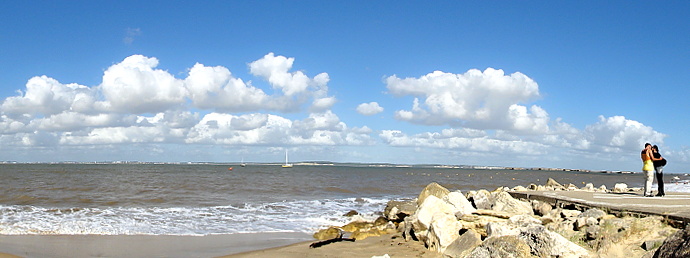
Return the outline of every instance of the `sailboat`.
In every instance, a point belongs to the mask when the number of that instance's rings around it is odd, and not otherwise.
[[[293,164],[288,163],[288,153],[286,149],[285,154],[285,164],[282,165],[282,168],[292,168],[293,166]]]
[[[246,167],[246,162],[245,164],[242,157],[242,160],[240,166],[242,167]]]

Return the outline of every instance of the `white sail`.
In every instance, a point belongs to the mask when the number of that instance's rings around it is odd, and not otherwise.
[[[288,163],[288,152],[286,148],[285,155],[285,164],[282,165],[283,168],[289,168],[293,167],[293,164]]]

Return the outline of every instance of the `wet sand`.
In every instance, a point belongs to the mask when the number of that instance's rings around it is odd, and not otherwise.
[[[245,234],[212,235],[202,236],[160,236],[138,235],[134,236],[116,235],[112,236],[100,235],[0,235],[0,258],[17,256],[26,257],[216,257],[225,255],[289,245],[296,243],[306,243],[307,247],[313,238],[309,234],[301,233],[249,233]]]

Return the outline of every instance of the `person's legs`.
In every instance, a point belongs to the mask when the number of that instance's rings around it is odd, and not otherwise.
[[[644,192],[644,196],[652,196],[652,189],[651,189],[653,181],[654,176],[654,172],[651,170],[644,170],[643,172],[645,177]]]
[[[659,166],[661,167],[655,167],[655,172],[656,178],[658,185],[658,191],[657,195],[660,196],[664,196],[665,194],[664,190],[663,173],[663,166]]]

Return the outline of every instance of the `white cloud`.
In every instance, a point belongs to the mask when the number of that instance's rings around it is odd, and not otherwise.
[[[243,112],[264,109],[276,109],[280,110],[284,108],[276,106],[270,107],[266,104],[271,103],[269,96],[260,89],[244,83],[241,79],[233,77],[228,69],[220,66],[210,67],[197,63],[189,70],[189,75],[184,82],[194,106],[204,109],[217,109],[229,112]]]
[[[314,100],[310,109],[310,111],[315,112],[322,112],[328,110],[336,103],[337,99],[334,97],[325,97],[323,98],[319,98]]]
[[[121,63],[109,67],[104,73],[101,89],[105,99],[113,111],[138,114],[145,113],[153,113],[162,112],[180,105],[184,103],[187,93],[182,80],[177,79],[168,72],[158,69],[154,69],[158,64],[157,58],[150,58],[139,55],[134,55],[124,59]]]
[[[92,90],[88,87],[76,84],[60,84],[57,80],[44,76],[31,78],[27,83],[25,92],[21,92],[20,96],[9,97],[2,102],[1,108],[3,113],[13,117],[25,115],[31,116],[40,115],[48,115],[57,114],[64,111],[71,110],[82,112],[87,112],[93,108],[94,99]]]
[[[329,110],[337,101],[335,97],[328,95],[328,74],[322,73],[310,79],[302,72],[290,72],[294,58],[288,58],[271,53],[251,64],[254,73],[267,79],[274,87],[282,89],[276,94],[270,95],[239,78],[234,77],[228,69],[222,66],[210,67],[197,63],[190,69],[187,78],[179,79],[165,70],[157,69],[159,62],[156,58],[137,55],[128,57],[104,70],[102,84],[92,87],[75,84],[63,84],[52,78],[45,76],[31,78],[26,85],[26,90],[4,100],[0,106],[0,141],[9,145],[26,146],[118,144],[125,143],[181,143],[269,145],[300,144],[324,145],[341,144],[369,144],[371,130],[351,130],[334,114]],[[299,111],[310,101],[312,114],[302,120],[293,121],[279,116],[259,113],[241,114],[231,114],[235,112],[280,111],[285,112]]]
[[[607,117],[599,116],[599,120],[597,123],[590,125],[585,128],[585,132],[589,141],[593,142],[597,146],[603,150],[609,152],[615,152],[635,150],[643,148],[645,143],[648,142],[659,145],[663,145],[663,139],[667,136],[656,131],[651,127],[645,125],[637,121],[629,120],[622,116]]]
[[[536,106],[529,108],[532,113],[527,112],[527,108],[519,104],[535,100],[540,97],[537,83],[522,73],[517,72],[506,76],[503,71],[487,68],[484,72],[474,69],[470,70],[463,74],[454,74],[438,71],[416,78],[409,78],[401,79],[396,76],[390,76],[386,80],[388,90],[395,96],[412,96],[416,97],[411,110],[400,110],[395,113],[397,119],[414,123],[429,125],[443,125],[460,126],[481,129],[498,129],[523,131],[527,133],[541,132],[549,129],[545,122],[549,120],[547,112]]]
[[[311,80],[302,72],[300,71],[290,73],[289,71],[292,67],[295,58],[287,58],[283,56],[276,56],[272,53],[269,53],[259,60],[250,63],[250,71],[253,75],[262,77],[267,80],[273,87],[281,90],[286,96],[290,96],[301,93],[307,90]]]
[[[356,108],[357,112],[363,115],[369,116],[377,114],[383,112],[383,107],[380,107],[378,103],[376,102],[371,102],[369,103],[363,103],[361,104]]]

